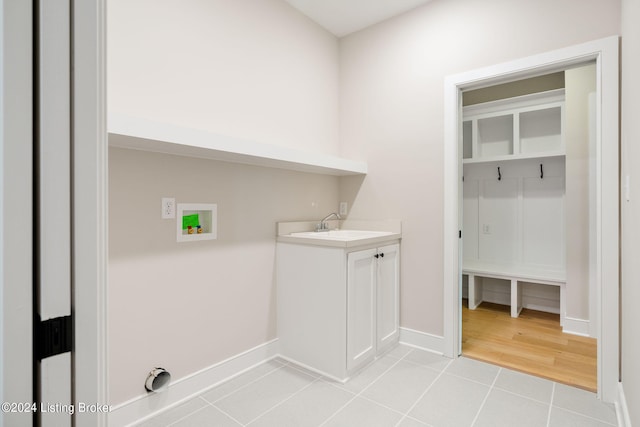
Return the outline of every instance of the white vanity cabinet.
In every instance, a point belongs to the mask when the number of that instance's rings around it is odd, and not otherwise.
[[[277,250],[278,333],[282,357],[339,381],[346,381],[352,374],[398,341],[399,335],[399,242],[395,239],[381,244],[341,248],[278,242]]]
[[[395,244],[382,247],[347,253],[347,371],[351,372],[369,361],[378,354],[397,341],[399,333],[398,319],[399,295],[399,244]]]

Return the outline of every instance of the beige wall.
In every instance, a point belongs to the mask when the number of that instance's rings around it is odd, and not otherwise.
[[[274,272],[275,226],[276,221],[320,219],[338,206],[338,178],[334,177],[122,149],[110,149],[109,247],[109,364],[110,404],[117,404],[144,393],[144,382],[149,371],[157,365],[168,369],[174,381],[277,337]],[[161,197],[175,197],[177,203],[218,203],[218,240],[177,243],[175,220],[161,220]]]
[[[151,367],[164,366],[176,380],[275,338],[275,309],[273,272],[276,221],[319,219],[338,208],[339,178],[112,148],[110,154],[109,370],[110,402],[113,406],[144,393],[144,380]],[[338,39],[281,0],[108,0],[108,111],[201,129],[228,136],[329,154],[338,154]],[[160,197],[175,197],[177,202],[218,203],[218,240],[176,244],[175,221],[160,219]]]
[[[331,154],[338,153],[338,40],[282,0],[108,0],[108,111],[211,131],[254,141],[315,150]]]
[[[578,0],[563,1],[561,5],[552,0],[516,1],[435,0],[418,9],[341,39],[340,44],[341,90],[341,145],[343,156],[360,156],[368,162],[370,172],[359,187],[353,178],[342,178],[342,197],[353,198],[351,216],[361,218],[398,218],[403,220],[403,243],[401,303],[401,326],[441,336],[443,332],[443,208],[443,84],[445,76],[620,33],[620,10],[618,1],[602,0],[586,2]]]
[[[640,2],[633,0],[622,0],[622,82],[621,86],[622,102],[622,169],[623,185],[627,174],[630,179],[630,201],[622,200],[622,293],[621,297],[622,331],[622,381],[633,425],[640,425],[640,386],[640,341],[638,337],[638,326],[640,322],[640,311],[637,303],[640,299],[640,272],[637,267],[640,256],[640,131],[640,82],[638,78],[640,74],[640,28],[638,24],[640,17]]]

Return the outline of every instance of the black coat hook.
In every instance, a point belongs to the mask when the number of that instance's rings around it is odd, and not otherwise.
[[[500,182],[501,178],[501,174],[500,167],[497,167],[498,173],[498,179]]]
[[[543,164],[540,164],[540,177],[542,180],[544,175],[543,170]]]

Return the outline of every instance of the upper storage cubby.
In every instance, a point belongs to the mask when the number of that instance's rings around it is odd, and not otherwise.
[[[477,149],[478,157],[491,157],[509,155],[514,154],[513,119],[513,115],[499,115],[499,116],[483,118],[477,120]]]
[[[535,153],[556,152],[563,146],[562,135],[562,106],[554,107],[522,112],[519,114],[520,130],[520,149],[521,153]]]
[[[556,156],[565,155],[565,145],[563,135],[564,111],[564,89],[555,90],[464,107],[463,112],[463,136],[462,145],[463,163],[476,163],[501,160]]]

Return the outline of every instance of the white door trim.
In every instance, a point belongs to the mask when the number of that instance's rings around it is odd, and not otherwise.
[[[446,356],[457,357],[460,351],[459,307],[460,295],[459,282],[460,272],[458,232],[461,228],[459,213],[462,169],[459,147],[461,131],[461,90],[483,87],[563,69],[594,60],[597,65],[597,190],[597,234],[597,257],[596,292],[598,299],[596,318],[598,345],[598,394],[601,399],[611,402],[616,400],[619,375],[618,357],[619,351],[619,325],[618,321],[619,275],[619,200],[618,155],[619,151],[618,98],[619,37],[614,36],[497,65],[450,76],[445,79],[444,94],[445,98],[444,197],[444,348]]]
[[[0,314],[1,318],[0,345],[0,382],[2,390],[0,394],[2,402],[32,402],[32,301],[32,227],[33,223],[32,208],[33,180],[32,165],[33,161],[32,88],[32,2],[15,0],[0,0],[0,41],[3,47],[0,51],[0,156],[1,167],[0,206],[0,236]],[[32,426],[32,414],[0,412],[0,426]]]
[[[74,59],[73,98],[73,229],[73,308],[75,332],[74,365],[74,403],[79,403],[104,405],[108,404],[106,311],[107,307],[107,260],[108,255],[107,236],[108,201],[107,180],[106,85],[106,0],[73,1],[73,55]],[[107,426],[107,414],[103,412],[85,412],[75,414],[75,426]]]

